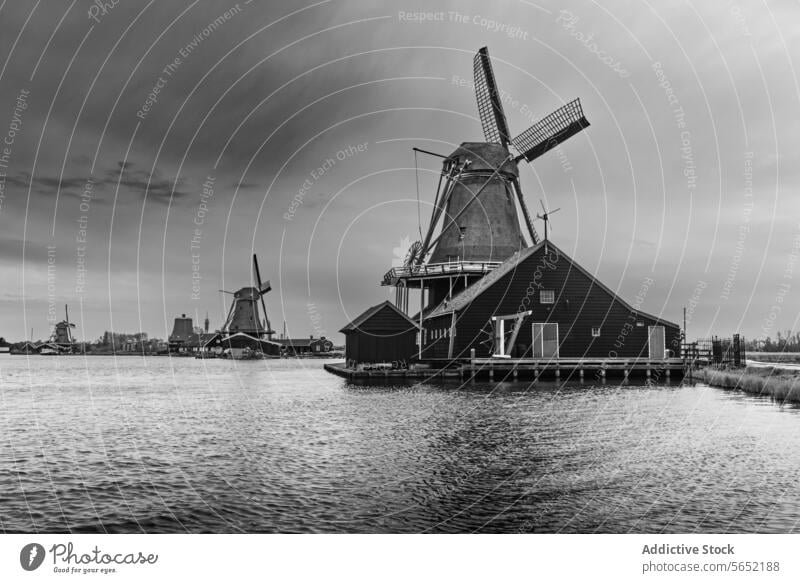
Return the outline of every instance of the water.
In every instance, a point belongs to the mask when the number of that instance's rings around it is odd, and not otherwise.
[[[178,358],[2,356],[0,364],[0,526],[4,531],[85,532],[800,532],[800,504],[795,496],[800,472],[800,416],[797,408],[778,406],[765,399],[703,386],[607,386],[512,383],[439,384],[413,387],[357,386],[324,372],[320,360],[235,362]]]

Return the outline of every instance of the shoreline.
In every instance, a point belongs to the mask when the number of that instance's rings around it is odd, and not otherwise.
[[[782,368],[776,362],[776,366],[748,367],[741,371],[727,370],[718,370],[707,368],[697,372],[697,380],[702,380],[711,386],[735,390],[740,390],[753,395],[768,397],[782,405],[788,403],[800,403],[800,371]]]

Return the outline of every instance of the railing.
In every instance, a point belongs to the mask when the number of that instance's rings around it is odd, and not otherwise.
[[[488,262],[459,261],[443,263],[427,264],[416,266],[410,266],[396,267],[389,270],[383,277],[382,285],[393,285],[400,279],[435,276],[441,276],[479,273],[477,274],[487,273],[501,264],[501,262]]]
[[[713,337],[709,339],[700,339],[691,343],[683,343],[682,348],[683,356],[687,364],[695,368],[706,366],[746,366],[745,337],[735,333],[732,337],[728,338]]]

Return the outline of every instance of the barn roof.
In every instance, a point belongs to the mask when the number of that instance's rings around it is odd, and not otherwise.
[[[272,346],[280,348],[281,346],[279,343],[261,338],[257,338],[249,334],[243,332],[239,332],[228,336],[223,336],[220,334],[214,334],[209,342],[213,341],[214,337],[220,335],[220,344],[225,347],[233,347],[238,348],[246,346],[250,346],[255,343],[260,344],[262,348],[265,346]]]
[[[394,311],[416,328],[420,327],[416,323],[392,303],[388,300],[368,309],[345,326],[339,332],[344,333],[355,331],[367,321],[380,311],[386,307],[388,307]]]
[[[568,261],[572,267],[585,276],[596,286],[610,295],[632,312],[658,321],[676,325],[661,318],[634,308],[615,292],[609,288],[549,240],[547,240],[517,252],[485,276],[452,298],[449,302],[445,301],[424,317],[427,319],[460,311],[466,307],[476,298],[507,274],[515,270],[518,265],[544,246],[548,245],[557,251],[559,255]]]
[[[449,301],[445,301],[424,317],[431,318],[459,311],[468,306],[471,302],[505,275],[515,270],[521,262],[529,257],[545,243],[541,241],[539,244],[517,251],[505,261],[486,275],[456,295]]]

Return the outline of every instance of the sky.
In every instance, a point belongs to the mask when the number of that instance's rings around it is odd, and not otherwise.
[[[461,142],[482,140],[472,84],[472,56],[488,45],[512,135],[577,96],[592,126],[519,171],[528,206],[560,208],[551,221],[551,240],[604,283],[648,312],[680,324],[686,307],[689,338],[741,332],[752,339],[800,327],[800,198],[800,108],[798,4],[790,2],[495,2],[285,2],[137,1],[100,2],[44,0],[0,3],[0,329],[0,337],[46,339],[67,303],[79,339],[94,340],[108,330],[168,337],[174,317],[186,313],[199,322],[208,312],[212,329],[222,326],[230,297],[219,292],[251,284],[251,254],[257,252],[263,278],[272,281],[266,304],[273,327],[296,337],[324,335],[342,341],[338,329],[369,306],[394,297],[391,289],[379,286],[383,274],[405,256],[405,247],[425,232],[441,165],[437,158],[413,155],[414,146],[448,155]]]

